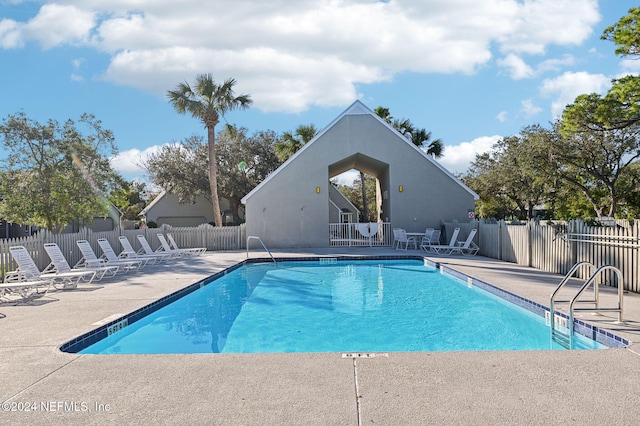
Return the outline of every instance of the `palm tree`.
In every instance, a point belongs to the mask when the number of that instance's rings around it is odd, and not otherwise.
[[[431,132],[429,132],[424,129],[415,129],[411,128],[410,132],[410,139],[414,145],[423,148],[428,142],[426,153],[436,158],[441,158],[443,150],[443,145],[441,140],[437,139],[429,143],[431,136]]]
[[[225,113],[237,108],[244,109],[248,108],[253,102],[249,95],[243,95],[235,96],[233,88],[237,81],[231,78],[218,85],[214,80],[212,74],[201,74],[196,77],[195,85],[193,89],[187,82],[176,85],[175,90],[168,91],[167,95],[170,102],[179,114],[190,113],[193,117],[201,120],[207,130],[208,140],[209,166],[209,178],[215,225],[222,226],[222,219],[220,209],[217,186],[217,168],[215,142],[215,126],[219,123],[220,117],[224,117]]]
[[[389,109],[381,106],[374,109],[374,113],[384,120],[400,133],[406,137],[416,146],[423,149],[428,142],[426,153],[436,158],[441,158],[443,151],[443,142],[439,139],[429,142],[431,138],[431,132],[426,131],[426,129],[416,129],[409,119],[394,119],[391,115]]]
[[[282,139],[275,144],[275,151],[277,156],[281,161],[285,161],[293,155],[307,143],[317,134],[317,130],[313,124],[308,125],[301,125],[296,129],[295,133],[288,132],[284,132]]]

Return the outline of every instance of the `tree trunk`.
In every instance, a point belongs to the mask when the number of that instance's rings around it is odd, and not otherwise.
[[[218,227],[222,227],[222,218],[221,214],[217,186],[217,165],[215,143],[215,132],[212,126],[207,126],[208,136],[209,169],[209,178],[211,194],[211,199],[213,206],[213,213],[215,225]]]
[[[366,222],[370,221],[369,215],[368,204],[366,194],[365,176],[363,172],[361,171],[360,170],[361,188],[362,195],[363,209],[363,216]]]

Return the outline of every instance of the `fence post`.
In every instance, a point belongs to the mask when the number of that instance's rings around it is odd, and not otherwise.
[[[570,268],[578,262],[578,242],[576,241],[569,241],[569,258],[570,262],[569,263],[568,268]],[[572,219],[569,223],[567,231],[567,238],[571,240],[570,235],[578,233],[578,223],[576,219]],[[575,240],[578,238],[573,238]]]
[[[504,259],[503,254],[503,242],[504,236],[503,234],[506,230],[505,221],[501,219],[498,223],[498,244],[499,260],[503,260]]]
[[[529,220],[527,223],[527,234],[526,232],[527,238],[527,265],[528,267],[532,267],[532,263],[533,243],[533,232],[534,234],[533,228],[535,224],[533,220]]]
[[[636,239],[640,237],[639,229],[640,221],[634,219],[633,223],[633,227],[631,229],[631,234],[636,238],[633,240],[634,246],[631,252],[631,265],[632,271],[630,275],[632,282],[626,283],[629,290],[637,293],[640,292],[640,251],[638,247],[639,241]]]

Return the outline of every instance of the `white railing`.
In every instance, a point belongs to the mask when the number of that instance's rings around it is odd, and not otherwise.
[[[329,224],[330,242],[330,247],[361,246],[391,246],[393,242],[393,238],[391,230],[391,224],[387,222],[380,222],[376,224],[378,228],[377,232],[370,236],[358,230],[358,226],[367,226],[367,223],[333,223]]]
[[[246,257],[249,258],[249,241],[252,240],[256,240],[261,244],[264,249],[269,255],[273,262],[277,265],[277,262],[273,256],[271,252],[266,246],[260,238],[261,237],[253,236],[248,236],[246,242]]]

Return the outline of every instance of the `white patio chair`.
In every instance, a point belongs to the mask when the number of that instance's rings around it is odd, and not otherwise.
[[[138,234],[136,236],[141,246],[141,250],[136,253],[143,255],[156,257],[159,262],[167,261],[179,257],[179,254],[176,252],[155,252],[151,247],[144,235]]]
[[[51,260],[51,263],[45,268],[43,272],[67,272],[82,271],[86,272],[93,271],[94,275],[93,280],[99,281],[106,276],[111,277],[115,276],[119,270],[119,266],[92,266],[94,267],[85,266],[78,268],[71,268],[59,247],[56,243],[45,243],[44,247],[47,254]]]
[[[410,243],[413,244],[415,249],[417,249],[417,244],[416,239],[412,236],[407,236],[406,230],[402,228],[393,228],[394,236],[394,244],[396,249],[401,249],[404,243],[404,250],[407,250]]]
[[[126,258],[126,256],[122,257],[115,252],[109,242],[104,238],[99,238],[97,241],[105,257],[109,263],[126,262],[133,263],[138,262],[138,270],[146,266],[150,259],[134,258]]]
[[[90,268],[114,266],[118,266],[118,272],[125,273],[132,269],[137,270],[141,269],[143,262],[141,261],[130,261],[118,259],[114,261],[110,261],[104,258],[98,258],[87,240],[77,240],[76,243],[81,252],[83,257],[74,266],[74,268],[79,268],[86,267]]]
[[[95,276],[95,271],[89,271],[55,272],[56,271],[41,272],[25,247],[21,246],[13,246],[9,249],[12,256],[18,265],[18,269],[8,273],[5,277],[5,282],[50,280],[54,288],[59,289],[75,289],[80,281],[91,282]]]
[[[449,244],[445,245],[435,244],[429,246],[429,250],[434,252],[438,254],[449,255],[451,254],[453,250],[456,250],[460,247],[457,243],[457,238],[460,232],[460,228],[455,228],[452,234]]]
[[[426,231],[424,236],[421,241],[420,246],[421,250],[430,251],[430,247],[433,245],[439,245],[440,238],[441,232],[440,230],[436,230],[431,228]]]
[[[180,248],[173,237],[172,234],[168,233],[167,236],[170,246],[175,250],[188,250],[193,253],[197,255],[205,253],[208,249],[206,247],[184,248]]]

